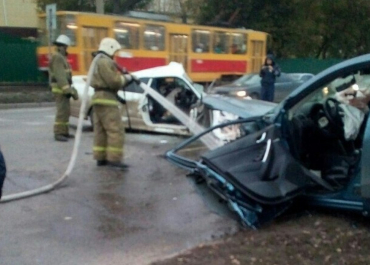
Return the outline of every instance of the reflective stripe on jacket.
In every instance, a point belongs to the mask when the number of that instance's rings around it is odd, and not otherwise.
[[[58,84],[52,83],[51,85],[52,89],[52,93],[59,94],[67,94],[71,93],[71,90],[69,85],[62,87],[64,88],[60,88],[56,85]]]
[[[94,105],[98,104],[96,105],[100,105],[115,106],[118,106],[119,105],[117,100],[109,99],[98,98],[94,98],[92,101],[93,106]]]
[[[125,85],[126,81],[119,71],[118,71],[114,61],[109,57],[103,54],[96,62],[95,70],[92,77],[91,86],[96,89],[92,100],[92,104],[95,105],[118,106],[119,104],[116,98],[117,92]]]

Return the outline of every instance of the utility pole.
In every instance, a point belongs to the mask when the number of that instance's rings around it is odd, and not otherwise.
[[[104,14],[104,0],[96,0],[96,13],[100,14]]]

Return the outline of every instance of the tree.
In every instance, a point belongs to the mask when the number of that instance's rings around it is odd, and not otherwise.
[[[182,18],[182,23],[188,23],[188,18],[194,18],[198,14],[200,4],[202,0],[150,0],[144,9],[153,12],[160,13],[168,15],[174,15],[178,16]]]
[[[38,8],[40,12],[44,12],[46,5],[56,3],[57,5],[57,9],[59,10],[74,11],[95,11],[95,0],[35,0],[37,4]]]
[[[370,23],[368,16],[370,12],[370,1],[366,0],[294,0],[231,0],[227,1],[219,0],[204,0],[199,10],[201,10],[198,20],[199,24],[219,23],[236,27],[242,27],[269,32],[273,38],[273,49],[279,57],[289,57],[346,58],[365,53],[370,50],[370,37],[367,33]],[[237,15],[232,23],[228,23],[238,9]]]
[[[187,23],[189,21],[187,21],[189,16],[193,17],[197,16],[199,10],[199,6],[200,6],[202,1],[200,0],[177,0],[179,4],[180,8],[180,13],[182,20],[183,23]]]
[[[56,3],[58,10],[75,11],[95,12],[96,9],[95,0],[35,0],[37,3],[39,9],[42,13],[44,11],[47,4]],[[105,0],[105,12],[110,13],[120,14],[135,8],[141,8],[151,0]]]

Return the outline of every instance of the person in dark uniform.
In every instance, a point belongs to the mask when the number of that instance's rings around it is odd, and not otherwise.
[[[272,55],[267,55],[265,62],[260,71],[261,83],[261,100],[270,101],[271,103],[274,99],[275,85],[276,77],[280,76],[281,72],[280,67],[276,64]]]

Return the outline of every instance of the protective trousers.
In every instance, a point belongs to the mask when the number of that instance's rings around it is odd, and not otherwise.
[[[124,126],[122,122],[121,117],[118,106],[94,105],[93,108],[94,137],[94,145],[93,149],[94,153],[94,159],[102,161],[103,160],[107,160],[111,162],[121,162],[123,155],[123,148],[125,132]]]
[[[55,95],[56,105],[56,114],[54,126],[54,134],[57,135],[68,135],[69,133],[69,126],[70,106],[70,100],[65,95],[61,94],[53,94]]]

